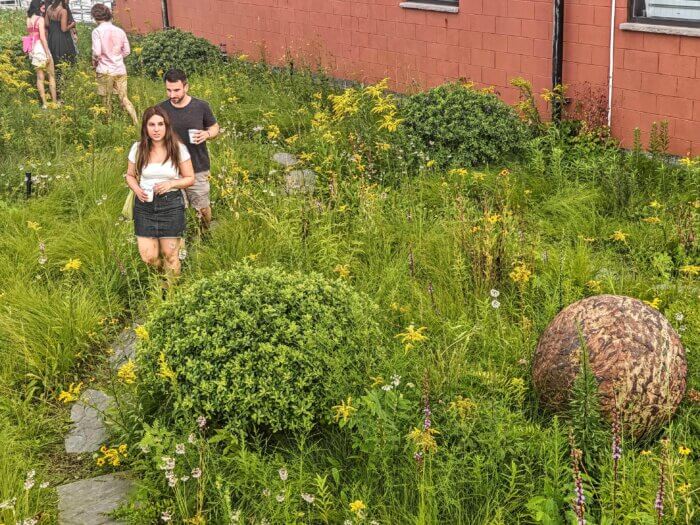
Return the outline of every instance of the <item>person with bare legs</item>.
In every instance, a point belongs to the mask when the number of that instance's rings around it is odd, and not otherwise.
[[[126,182],[135,195],[133,214],[134,224],[140,256],[145,263],[156,269],[162,269],[168,278],[178,276],[180,272],[179,247],[186,226],[184,198],[182,190],[193,185],[195,178],[189,152],[173,132],[168,115],[162,108],[155,106],[145,110],[142,120],[140,141],[133,144],[128,156],[128,169],[126,175]]]
[[[122,106],[132,119],[134,126],[138,126],[138,119],[135,108],[128,97],[127,80],[127,73],[124,58],[130,54],[130,47],[126,32],[112,24],[112,12],[106,5],[99,3],[92,6],[91,15],[98,25],[92,32],[92,58],[97,77],[97,86],[98,94],[102,97],[109,114],[111,114],[111,98],[113,94],[117,95]]]
[[[212,220],[212,215],[210,199],[210,160],[206,142],[219,134],[220,128],[208,103],[189,95],[189,86],[186,73],[177,69],[172,69],[165,74],[164,79],[168,99],[159,105],[169,114],[174,130],[186,146],[190,153],[195,174],[195,184],[186,191],[189,203],[197,212],[202,233],[206,233]]]
[[[37,79],[36,85],[41,101],[42,107],[46,108],[46,99],[45,86],[46,76],[48,75],[49,90],[53,103],[57,102],[55,73],[53,60],[49,48],[47,38],[47,33],[44,16],[45,5],[42,0],[32,0],[27,12],[27,19],[26,23],[28,34],[26,41],[25,47],[32,64],[36,70]]]

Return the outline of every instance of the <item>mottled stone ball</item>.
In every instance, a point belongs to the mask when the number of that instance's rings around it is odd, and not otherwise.
[[[639,300],[625,296],[601,295],[581,300],[562,310],[549,325],[539,340],[533,363],[533,383],[543,405],[554,411],[567,410],[575,377],[580,373],[584,341],[590,369],[597,381],[602,413],[609,417],[614,407],[618,407],[627,434],[636,437],[647,435],[657,430],[671,418],[682,399],[686,388],[687,363],[680,337],[662,314]]]

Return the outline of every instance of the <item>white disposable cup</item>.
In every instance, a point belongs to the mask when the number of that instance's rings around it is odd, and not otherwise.
[[[188,129],[189,139],[189,140],[191,144],[195,144],[195,134],[201,130],[195,129]]]
[[[148,188],[144,189],[144,193],[145,192],[147,197],[146,202],[152,202],[154,198],[154,192],[153,188]]]

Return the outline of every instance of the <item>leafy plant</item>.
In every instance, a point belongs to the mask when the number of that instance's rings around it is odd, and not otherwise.
[[[140,69],[148,75],[154,78],[160,77],[171,68],[181,69],[188,73],[201,72],[206,68],[218,64],[221,59],[220,51],[206,39],[198,37],[191,33],[177,29],[169,29],[148,34],[141,42],[141,47],[135,49],[132,65]]]
[[[340,280],[330,281],[317,274],[288,274],[278,267],[263,268],[239,265],[196,282],[171,302],[158,309],[146,326],[148,335],[141,345],[142,392],[160,412],[174,408],[189,413],[204,414],[216,425],[247,431],[262,429],[273,432],[285,430],[308,430],[325,415],[338,396],[351,391],[367,374],[376,354],[379,331],[371,316],[375,306]]]
[[[430,151],[430,157],[443,166],[449,165],[470,166],[502,161],[523,151],[526,140],[526,129],[513,108],[504,103],[491,89],[477,90],[471,84],[449,83],[425,92],[414,95],[405,100],[401,108],[410,142],[422,151]]]

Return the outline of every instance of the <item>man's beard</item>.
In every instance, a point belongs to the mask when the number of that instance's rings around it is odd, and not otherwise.
[[[184,96],[177,98],[171,98],[171,103],[175,104],[179,104],[184,100]]]

